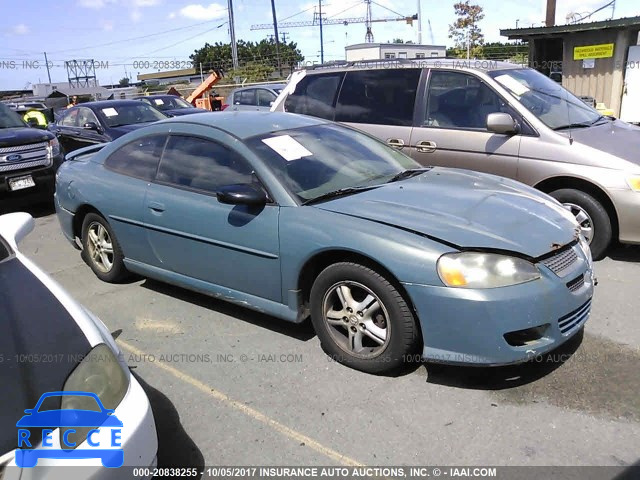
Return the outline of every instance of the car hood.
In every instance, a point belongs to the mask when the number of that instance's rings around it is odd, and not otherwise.
[[[0,263],[0,290],[2,297],[0,304],[0,351],[3,361],[0,371],[0,382],[3,388],[2,411],[0,418],[0,455],[17,448],[16,423],[24,414],[24,409],[33,408],[43,393],[62,390],[66,379],[80,361],[91,349],[90,343],[75,320],[51,292],[15,257]]]
[[[180,116],[192,114],[199,113],[209,112],[209,110],[193,107],[195,108],[183,108],[164,110],[163,113],[168,114],[174,116]]]
[[[571,130],[571,135],[574,141],[598,150],[602,150],[608,154],[613,155],[640,166],[640,155],[637,154],[640,150],[640,127],[635,126],[619,120],[615,120],[596,126]]]
[[[577,224],[571,214],[550,197],[515,181],[490,175],[463,170],[442,168],[433,168],[422,175],[316,205],[317,208],[378,222],[422,234],[461,249],[470,248],[511,251],[533,258],[547,253],[559,245],[564,245],[574,240]]]
[[[17,128],[0,128],[0,147],[4,147],[17,146],[48,141],[54,138],[53,134],[45,130],[27,127],[21,127]]]
[[[133,124],[129,125],[125,125],[114,127],[109,127],[108,131],[112,138],[112,139],[116,139],[125,134],[154,123],[155,122],[145,122],[143,123]]]

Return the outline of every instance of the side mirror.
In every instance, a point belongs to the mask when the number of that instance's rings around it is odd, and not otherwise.
[[[506,113],[490,113],[487,117],[487,130],[494,133],[503,134],[515,134],[519,132],[519,127],[517,123],[510,114]]]
[[[29,118],[27,121],[28,126],[34,128],[38,128],[39,126],[39,125],[38,121],[34,118]]]
[[[217,193],[217,200],[225,204],[258,206],[267,204],[268,198],[264,191],[258,189],[248,184],[237,184],[220,187]]]
[[[17,212],[0,216],[0,234],[9,244],[13,249],[17,249],[17,245],[34,229],[35,223],[31,215],[24,212]]]
[[[88,122],[83,125],[83,127],[84,129],[91,130],[99,132],[101,130],[99,126],[94,122]]]

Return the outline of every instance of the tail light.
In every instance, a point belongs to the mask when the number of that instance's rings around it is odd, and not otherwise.
[[[229,108],[229,104],[222,104],[221,107],[221,111],[224,111],[228,106]]]

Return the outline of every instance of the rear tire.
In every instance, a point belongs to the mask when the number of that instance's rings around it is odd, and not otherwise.
[[[588,240],[589,236],[586,233],[590,231],[590,247],[594,261],[603,258],[612,240],[612,224],[608,213],[601,203],[592,196],[582,191],[574,189],[560,189],[550,193],[551,196],[566,206],[570,207],[572,212],[580,224]]]
[[[82,226],[82,244],[83,248],[82,253],[83,258],[89,265],[97,277],[104,282],[112,283],[116,283],[126,278],[128,274],[123,262],[124,258],[122,251],[113,231],[107,221],[102,217],[95,213],[90,213],[85,216]]]
[[[325,351],[335,360],[357,370],[377,374],[393,372],[406,363],[408,356],[413,353],[418,342],[418,330],[414,316],[406,301],[395,287],[384,277],[370,268],[356,263],[342,262],[327,267],[319,274],[312,287],[310,301],[312,323]]]

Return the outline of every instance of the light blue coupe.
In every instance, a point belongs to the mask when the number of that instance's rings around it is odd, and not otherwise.
[[[512,180],[469,171],[439,168],[422,168],[405,155],[358,131],[326,121],[283,113],[225,112],[196,114],[162,121],[129,134],[111,143],[73,152],[57,175],[56,209],[64,234],[79,249],[99,279],[114,283],[131,272],[218,297],[295,323],[310,317],[325,351],[348,366],[368,372],[388,372],[415,358],[420,348],[424,359],[441,362],[494,365],[524,361],[558,346],[580,331],[589,316],[594,284],[590,252],[572,215],[552,198]]]

